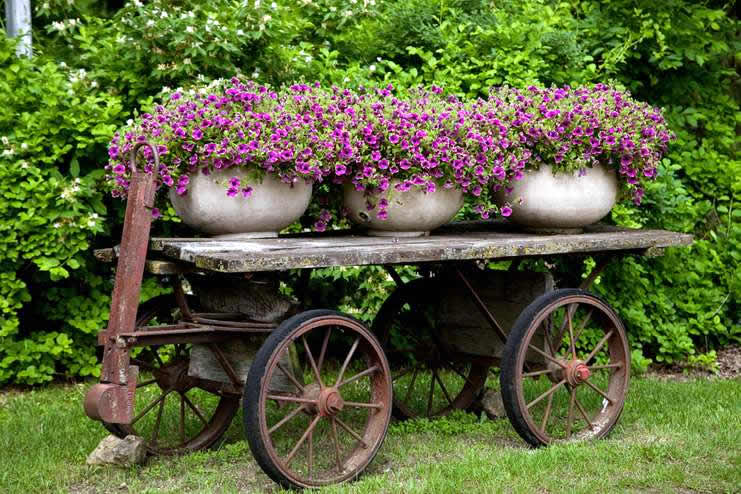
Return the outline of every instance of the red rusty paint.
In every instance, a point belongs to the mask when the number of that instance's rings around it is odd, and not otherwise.
[[[103,366],[100,385],[94,386],[88,394],[85,401],[85,409],[90,417],[114,423],[125,423],[132,418],[134,388],[129,388],[130,381],[136,382],[136,372],[130,371],[128,347],[125,341],[118,337],[123,333],[134,332],[136,324],[136,316],[149,241],[155,186],[153,175],[136,169],[135,160],[138,150],[147,146],[152,150],[156,170],[159,164],[159,158],[156,148],[148,143],[136,143],[131,152],[130,161],[132,176],[128,196],[121,244],[112,299],[108,329],[98,334],[98,342],[104,345]]]

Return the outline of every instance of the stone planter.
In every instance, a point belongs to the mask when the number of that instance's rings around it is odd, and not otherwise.
[[[282,182],[275,176],[267,174],[261,183],[254,184],[247,176],[248,171],[237,169],[215,170],[207,176],[201,173],[191,177],[187,195],[179,196],[170,188],[169,196],[175,210],[183,222],[194,229],[218,238],[228,239],[276,237],[279,231],[294,222],[305,212],[311,197],[312,185],[300,180],[292,185]],[[253,190],[251,197],[245,198],[240,194],[230,198],[226,193],[228,181],[236,176],[245,184],[249,183]]]
[[[527,170],[522,180],[514,182],[513,192],[508,195],[502,191],[496,197],[500,205],[509,202],[512,208],[512,213],[508,220],[536,231],[551,231],[576,230],[599,221],[609,213],[617,198],[618,183],[615,171],[601,166],[597,166],[568,174],[559,173],[554,176],[551,165],[543,165],[537,170]]]
[[[463,192],[458,189],[448,189],[438,188],[435,192],[429,193],[414,188],[405,192],[395,190],[396,181],[392,181],[392,186],[383,194],[389,203],[387,210],[388,218],[384,220],[377,218],[377,210],[368,211],[366,206],[367,198],[363,192],[358,191],[350,184],[346,185],[344,191],[344,206],[349,212],[349,216],[354,222],[367,228],[368,235],[377,236],[412,237],[428,235],[430,231],[450,221],[462,207],[464,202]]]

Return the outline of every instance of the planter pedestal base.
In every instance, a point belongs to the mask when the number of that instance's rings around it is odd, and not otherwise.
[[[570,234],[579,234],[584,233],[584,228],[559,228],[555,227],[551,228],[547,227],[521,227],[521,230],[530,233],[540,234],[547,235]]]
[[[400,237],[405,238],[418,237],[429,236],[431,231],[393,231],[383,230],[369,229],[365,231],[365,234],[369,236],[384,237]]]
[[[212,235],[211,238],[218,240],[246,240],[251,239],[274,238],[278,238],[278,232],[250,232],[248,233],[236,233],[228,234]]]

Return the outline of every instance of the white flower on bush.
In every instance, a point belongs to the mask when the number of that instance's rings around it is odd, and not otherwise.
[[[96,213],[92,213],[89,217],[87,223],[89,227],[95,227],[97,224],[97,220],[99,219],[99,215]]]
[[[372,73],[373,72],[376,70],[376,66],[375,64],[371,64],[369,67],[369,69]]]

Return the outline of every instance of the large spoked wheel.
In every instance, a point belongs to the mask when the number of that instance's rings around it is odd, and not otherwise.
[[[527,307],[516,321],[507,341],[500,380],[504,405],[511,423],[524,440],[535,447],[561,441],[596,439],[606,436],[616,424],[622,411],[628,387],[630,366],[630,352],[624,327],[620,319],[610,306],[599,298],[583,290],[573,289],[560,289],[540,297]]]
[[[268,338],[258,352],[250,370],[245,388],[244,413],[246,437],[257,462],[272,479],[287,488],[314,487],[347,481],[358,476],[375,456],[385,436],[390,419],[392,387],[389,367],[381,346],[371,332],[357,321],[334,311],[312,310],[297,315],[283,322]]]
[[[131,434],[142,437],[150,454],[166,455],[181,454],[210,447],[221,437],[229,426],[239,407],[239,395],[218,395],[200,387],[203,383],[199,379],[188,376],[190,345],[182,344],[167,344],[132,350],[131,364],[139,366],[134,408],[134,417],[131,424],[103,424],[110,432],[119,437],[124,437]],[[137,327],[142,327],[154,322],[160,324],[173,322],[173,297],[167,295],[154,298],[141,306],[137,315]]]
[[[437,303],[435,298],[438,291],[433,281],[426,279],[417,279],[398,287],[383,304],[373,323],[373,331],[381,342],[393,368],[394,416],[401,420],[418,417],[430,417],[444,415],[456,409],[464,409],[471,405],[486,379],[488,366],[474,361],[468,357],[456,354],[441,341],[436,314]]]

